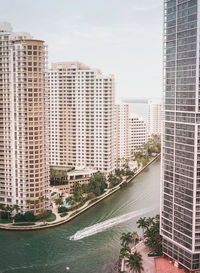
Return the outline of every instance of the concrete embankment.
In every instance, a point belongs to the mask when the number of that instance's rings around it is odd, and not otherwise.
[[[47,229],[61,225],[66,223],[70,221],[88,209],[94,206],[120,189],[122,184],[128,183],[134,180],[135,176],[136,177],[142,172],[151,164],[155,161],[160,157],[160,154],[154,158],[144,167],[138,170],[136,174],[128,180],[126,181],[121,182],[119,185],[112,189],[108,192],[105,192],[101,197],[100,195],[99,199],[88,205],[83,208],[80,208],[76,211],[72,212],[72,214],[68,217],[62,220],[49,224],[41,225],[25,226],[1,225],[0,223],[0,229],[9,230],[25,231],[26,230],[36,230]]]

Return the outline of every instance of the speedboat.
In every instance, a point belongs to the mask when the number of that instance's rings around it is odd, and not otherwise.
[[[74,236],[70,236],[69,240],[75,240],[75,237]]]

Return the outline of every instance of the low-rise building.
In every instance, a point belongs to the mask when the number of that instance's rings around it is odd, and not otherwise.
[[[56,174],[57,179],[54,186],[52,182],[52,184],[50,184],[54,187],[64,192],[71,193],[73,193],[74,187],[75,184],[78,183],[82,185],[83,184],[88,184],[90,181],[90,177],[96,173],[97,172],[96,170],[88,169],[80,169],[80,170],[73,168],[60,167],[58,168],[55,167],[50,170],[55,170],[56,173],[57,171],[57,176]]]

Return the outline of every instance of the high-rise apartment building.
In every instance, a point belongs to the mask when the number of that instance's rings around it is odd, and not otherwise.
[[[161,122],[163,115],[162,106],[162,102],[160,101],[153,100],[149,100],[148,103],[148,107],[147,124],[147,129],[149,136],[153,135],[154,134],[159,136],[161,133]]]
[[[115,112],[116,132],[116,139],[117,167],[121,167],[129,156],[129,110],[129,106],[128,104],[120,103],[115,105]]]
[[[73,62],[67,63],[54,63],[49,71],[49,111],[50,121],[49,125],[50,147],[50,164],[53,166],[73,166],[77,168],[89,168],[98,170],[107,173],[113,171],[115,167],[116,156],[115,152],[114,125],[114,80],[113,76],[106,76],[102,74],[100,70],[93,69],[81,63]]]
[[[9,23],[0,23],[0,203],[6,205],[18,205],[22,212],[29,210],[39,213],[49,205],[45,198],[48,191],[49,179],[48,156],[48,139],[46,119],[47,107],[46,73],[46,48],[43,41],[33,39],[28,33],[13,33],[12,28]]]
[[[161,233],[163,237],[163,253],[187,269],[191,272],[200,272],[200,83],[199,79],[200,21],[200,1],[194,0],[164,0],[164,114],[162,148],[162,178],[161,201]]]
[[[137,116],[136,114],[132,114],[129,118],[129,153],[130,155],[134,155],[135,150],[136,152],[137,147],[139,147],[147,142],[147,127],[145,121]]]

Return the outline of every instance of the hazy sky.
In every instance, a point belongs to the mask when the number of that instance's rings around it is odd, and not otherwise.
[[[116,97],[123,97],[133,98],[146,97],[162,97],[162,0],[0,0],[0,20],[9,22],[12,24],[14,31],[22,31],[29,32],[36,38],[45,40],[49,48],[49,63],[59,61],[78,61],[83,62],[95,68],[100,68],[105,74],[114,74],[116,81]]]

